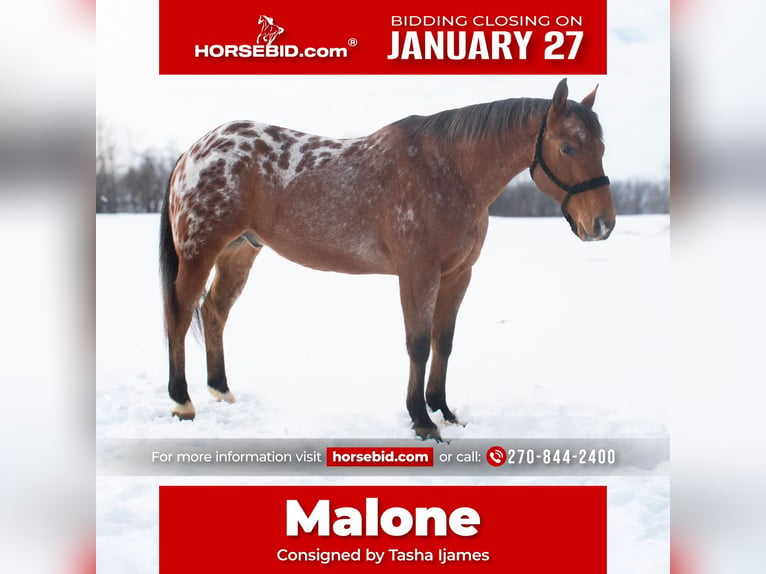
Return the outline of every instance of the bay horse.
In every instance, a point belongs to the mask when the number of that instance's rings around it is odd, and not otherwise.
[[[551,99],[519,98],[474,105],[425,116],[410,116],[386,126],[368,136],[350,139],[332,139],[249,121],[234,121],[211,131],[180,156],[169,179],[161,216],[160,260],[169,363],[169,394],[174,402],[172,413],[181,419],[194,419],[195,409],[188,393],[185,372],[185,337],[196,311],[200,311],[206,351],[208,389],[218,401],[235,402],[225,372],[222,333],[231,308],[244,287],[254,260],[264,245],[296,263],[315,269],[353,274],[397,274],[410,364],[406,406],[418,437],[440,440],[439,431],[426,410],[441,411],[445,422],[458,422],[446,401],[445,381],[458,311],[488,230],[488,207],[511,179],[527,167],[539,190],[557,201],[574,234],[584,241],[607,239],[615,224],[615,210],[601,160],[604,152],[601,126],[593,109],[597,87],[579,102],[569,100],[566,78],[558,84]],[[203,295],[212,268],[216,271],[209,292]],[[433,355],[426,386],[426,365]]]

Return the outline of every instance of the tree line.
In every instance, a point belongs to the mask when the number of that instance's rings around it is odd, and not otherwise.
[[[163,154],[147,151],[141,153],[134,165],[119,170],[115,162],[115,149],[99,131],[98,136],[96,166],[96,213],[152,213],[160,211],[169,177],[177,158],[171,154]],[[660,213],[669,213],[669,180],[646,180],[632,179],[614,182],[610,185],[616,210],[619,215]],[[541,193],[527,175],[521,175],[513,180],[490,207],[490,214],[501,216],[530,217],[560,216],[560,207],[555,201]]]
[[[97,127],[96,171],[96,213],[152,213],[160,211],[169,177],[177,158],[171,153],[162,154],[147,150],[140,154],[134,164],[126,168],[118,166],[116,158],[116,147],[107,133],[104,125],[99,123]]]
[[[669,180],[628,179],[611,182],[610,188],[616,213],[620,215],[669,213],[670,207]],[[490,207],[490,215],[517,217],[542,217],[557,216],[561,214],[560,206],[556,201],[541,193],[528,176],[519,176],[510,183]]]

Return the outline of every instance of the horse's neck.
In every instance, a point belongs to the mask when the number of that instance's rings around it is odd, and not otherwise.
[[[460,169],[461,175],[468,188],[476,195],[477,203],[481,209],[487,208],[502,192],[507,183],[531,164],[534,154],[535,143],[542,114],[533,116],[520,128],[498,136],[489,136],[479,141],[462,143],[457,149],[455,160]]]

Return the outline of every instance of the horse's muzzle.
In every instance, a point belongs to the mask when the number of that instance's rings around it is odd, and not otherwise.
[[[572,227],[572,231],[583,241],[595,241],[604,240],[608,238],[614,228],[615,222],[614,218],[608,218],[600,216],[593,219],[591,231],[584,227],[586,226],[574,224],[574,222],[570,221],[570,226]]]

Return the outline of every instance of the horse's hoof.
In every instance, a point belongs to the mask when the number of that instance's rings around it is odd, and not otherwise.
[[[429,407],[433,413],[441,412],[443,420],[447,423],[453,424],[458,422],[456,417],[454,413],[450,410],[444,402],[438,402],[433,400],[427,403]]]
[[[431,439],[435,440],[437,442],[442,442],[440,434],[436,426],[434,425],[432,426],[417,426],[413,427],[418,437],[424,441]]]
[[[224,393],[212,387],[208,387],[209,393],[215,398],[217,402],[223,401],[229,403],[233,403],[236,401],[235,397],[231,391],[227,391]]]
[[[464,423],[457,419],[456,415],[451,415],[449,418],[447,417],[444,418],[445,423],[452,425],[456,425],[461,427],[465,427],[467,423]]]
[[[193,420],[195,417],[195,408],[190,400],[183,404],[174,403],[175,404],[172,410],[172,415],[177,417],[181,420]]]
[[[445,423],[452,424],[460,424],[456,416],[450,412],[449,411],[446,415],[443,410],[442,412],[443,418],[445,422]]]

